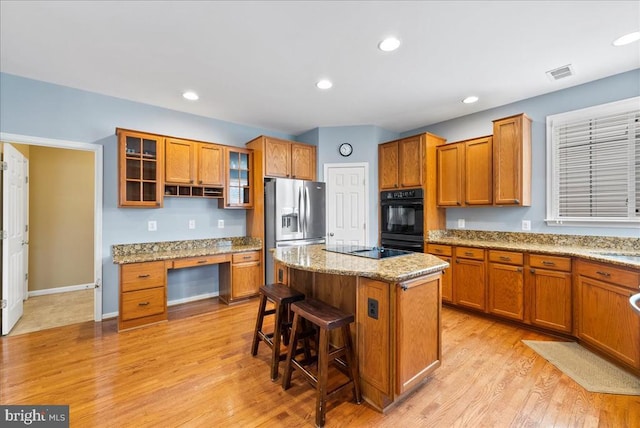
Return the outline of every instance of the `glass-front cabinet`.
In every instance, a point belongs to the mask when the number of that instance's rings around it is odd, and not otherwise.
[[[253,154],[251,150],[242,149],[226,148],[226,163],[227,177],[225,189],[226,192],[224,200],[225,208],[253,208],[253,197],[251,185],[252,179],[252,160]]]
[[[162,206],[163,186],[162,179],[164,167],[163,154],[163,138],[159,136],[132,131],[117,129],[119,165],[119,207],[137,207],[158,208]]]

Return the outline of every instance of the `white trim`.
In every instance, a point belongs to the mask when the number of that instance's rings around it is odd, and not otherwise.
[[[15,143],[78,150],[90,151],[94,153],[94,175],[95,173],[94,188],[94,280],[99,286],[94,289],[94,321],[98,322],[103,319],[102,308],[102,224],[103,198],[103,149],[102,145],[82,142],[46,138],[0,132],[0,142]]]
[[[94,284],[90,283],[86,284],[83,284],[67,286],[38,290],[29,291],[28,293],[29,297],[41,296],[46,295],[56,294],[69,292],[80,291],[94,288]]]
[[[323,178],[325,183],[329,168],[339,168],[360,167],[364,168],[365,185],[364,208],[366,213],[365,220],[365,246],[369,246],[369,231],[372,224],[371,221],[371,213],[369,207],[369,189],[370,183],[368,183],[369,179],[369,162],[355,162],[351,163],[324,163]],[[324,215],[328,217],[328,210]],[[327,233],[325,230],[325,237]]]
[[[218,297],[220,292],[210,292],[212,293],[207,293],[189,297],[173,300],[167,302],[167,306],[173,306],[196,301],[203,300],[210,298]]]

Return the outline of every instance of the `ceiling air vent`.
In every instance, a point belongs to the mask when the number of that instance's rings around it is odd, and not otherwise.
[[[573,75],[574,73],[572,69],[570,64],[569,64],[546,72],[546,73],[550,80],[554,81],[562,79]]]

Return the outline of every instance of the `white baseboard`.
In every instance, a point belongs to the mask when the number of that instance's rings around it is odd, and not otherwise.
[[[219,296],[219,292],[212,292],[190,297],[168,301],[167,305],[171,306],[202,300]],[[104,320],[118,317],[119,312],[115,312],[107,313],[103,313],[102,319]]]
[[[31,297],[68,292],[79,291],[89,289],[93,289],[95,286],[95,284],[91,283],[89,284],[83,284],[68,286],[46,289],[29,291],[27,296]]]

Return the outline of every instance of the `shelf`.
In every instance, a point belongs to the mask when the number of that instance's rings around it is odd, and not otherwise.
[[[165,185],[165,190],[164,195],[167,197],[192,197],[215,198],[222,198],[225,190],[221,187],[188,186],[180,185]]]

